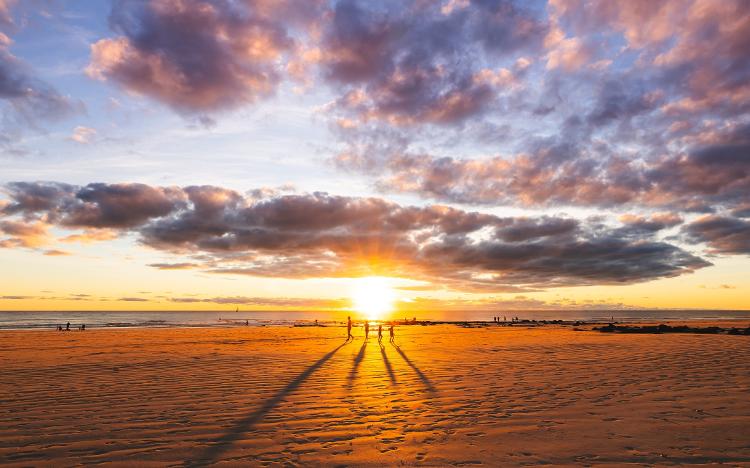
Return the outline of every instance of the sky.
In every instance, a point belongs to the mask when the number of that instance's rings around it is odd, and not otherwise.
[[[282,310],[351,308],[364,285],[388,290],[398,311],[453,310],[672,308],[750,309],[750,3],[743,0],[549,0],[335,1],[315,0],[0,0],[0,310]]]

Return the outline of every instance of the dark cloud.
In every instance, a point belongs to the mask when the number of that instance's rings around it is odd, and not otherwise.
[[[155,188],[142,184],[88,184],[75,193],[75,202],[66,207],[66,211],[61,223],[68,226],[82,226],[98,228],[136,226],[152,218],[169,214],[182,199],[182,192],[178,190],[169,188]]]
[[[712,252],[720,254],[750,254],[750,221],[726,216],[716,215],[709,215],[700,218],[684,227],[684,231],[689,241],[696,243],[704,243],[708,245]]]
[[[555,237],[559,238],[568,235],[574,235],[579,228],[580,222],[576,220],[543,216],[537,219],[521,218],[517,218],[507,225],[497,229],[496,233],[499,238],[507,242],[519,242],[533,240],[550,237]]]
[[[714,132],[708,137],[712,141],[697,145],[687,154],[663,159],[644,174],[656,188],[650,196],[664,198],[671,196],[680,198],[696,204],[703,201],[710,205],[726,205],[733,206],[739,203],[745,203],[750,195],[750,124],[744,124],[724,132]]]
[[[273,93],[281,79],[280,61],[294,48],[294,40],[287,28],[304,19],[311,19],[317,10],[317,2],[270,2],[262,0],[229,1],[181,0],[117,0],[113,7],[109,22],[119,37],[100,40],[92,46],[92,60],[88,70],[90,76],[115,81],[127,89],[161,101],[181,112],[203,112],[233,108],[257,101]]]
[[[750,218],[750,204],[743,204],[738,206],[730,213],[734,216],[740,218]]]
[[[613,122],[622,124],[639,115],[655,110],[661,102],[663,95],[657,91],[648,92],[646,84],[631,80],[625,82],[618,80],[610,79],[600,83],[593,106],[586,117],[587,122],[594,128],[600,127]]]
[[[109,228],[127,227],[139,225],[152,218],[167,215],[180,203],[185,199],[185,193],[178,189],[166,188],[156,188],[142,184],[106,184],[96,183],[81,187],[51,182],[27,183],[9,183],[5,188],[12,202],[3,208],[3,212],[10,214],[20,213],[28,217],[42,212],[46,219],[68,227]]]
[[[334,110],[342,116],[339,122],[343,125],[359,125],[373,120],[398,125],[411,125],[427,123],[446,124],[456,123],[481,114],[493,104],[498,94],[513,82],[515,70],[506,68],[490,69],[485,66],[491,58],[505,57],[540,46],[547,27],[530,12],[508,1],[475,1],[469,5],[448,9],[438,3],[416,2],[406,6],[401,2],[361,2],[347,0],[336,3],[331,14],[333,19],[325,23],[319,63],[326,79],[344,87],[345,93],[336,101]]]
[[[649,217],[629,214],[621,216],[620,219],[624,226],[618,230],[624,238],[626,236],[639,238],[645,235],[653,234],[658,232],[681,224],[683,221],[682,217],[674,213],[658,213]]]
[[[45,211],[45,212],[53,212],[61,199],[69,197],[74,189],[73,185],[51,182],[38,182],[34,183],[24,182],[13,182],[5,185],[5,190],[13,202],[3,207],[3,211],[8,214],[22,213],[26,214]]]
[[[5,224],[22,215],[29,222],[73,228],[108,227],[119,232],[135,232],[143,244],[159,249],[191,256],[190,267],[193,263],[210,272],[292,277],[360,276],[370,274],[402,275],[446,285],[454,289],[493,291],[518,291],[560,286],[600,284],[624,284],[680,275],[707,266],[707,262],[665,242],[656,241],[653,234],[680,221],[666,214],[646,220],[629,219],[620,227],[609,227],[599,222],[557,217],[501,217],[442,206],[406,207],[378,198],[356,198],[317,193],[298,195],[277,195],[261,199],[245,197],[231,190],[210,186],[178,188],[153,187],[136,184],[91,184],[81,187],[50,183],[10,184]],[[54,203],[39,194],[59,193]],[[170,268],[170,264],[153,264],[157,268]]]

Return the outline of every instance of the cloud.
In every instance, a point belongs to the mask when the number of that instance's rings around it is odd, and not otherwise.
[[[0,0],[0,25],[6,27],[14,24],[13,19],[11,13],[11,9],[17,0]]]
[[[750,193],[749,141],[750,55],[744,45],[750,37],[750,9],[745,1],[714,2],[697,0],[663,2],[558,0],[549,2],[546,14],[508,2],[451,2],[421,11],[339,2],[322,40],[319,63],[327,80],[341,84],[337,99],[324,109],[341,144],[332,162],[340,169],[365,175],[377,190],[387,193],[411,193],[428,200],[473,205],[537,207],[575,206],[632,210],[641,207],[685,213],[735,211],[741,216]],[[527,31],[527,35],[494,53],[482,39],[481,18],[490,6],[504,11],[516,24],[497,31]],[[457,113],[432,113],[454,89],[461,89]],[[440,37],[465,38],[445,44]]]
[[[583,66],[590,60],[591,54],[582,43],[580,39],[576,38],[568,38],[560,41],[555,48],[549,52],[547,60],[547,68],[552,69],[557,68],[561,68],[567,71],[575,70]]]
[[[750,222],[746,220],[718,215],[709,215],[700,218],[684,227],[684,232],[689,241],[696,243],[703,243],[707,244],[713,253],[722,254],[750,254]]]
[[[192,0],[119,0],[114,3],[109,23],[119,35],[113,38],[102,39],[91,46],[91,62],[86,72],[94,78],[114,81],[129,91],[156,99],[183,113],[201,113],[234,108],[256,102],[272,94],[280,83],[283,57],[292,51],[296,43],[287,28],[304,19],[310,20],[317,10],[317,2],[274,2],[245,0],[240,2]]]
[[[260,307],[285,308],[307,308],[330,309],[339,309],[349,307],[350,303],[348,299],[324,299],[308,298],[258,297],[234,296],[232,297],[211,297],[207,298],[189,297],[175,297],[168,299],[172,302],[183,303],[205,303],[253,306]]]
[[[181,262],[179,263],[157,263],[149,264],[150,267],[156,268],[162,270],[180,270],[191,269],[199,267],[199,264],[187,262]]]
[[[68,228],[107,227],[113,231],[135,233],[141,243],[156,249],[190,257],[190,263],[211,272],[302,278],[352,276],[375,274],[398,275],[408,271],[410,277],[465,290],[523,291],[562,286],[604,284],[626,284],[680,275],[705,267],[709,263],[673,245],[654,239],[658,226],[671,226],[680,221],[658,216],[648,221],[629,220],[624,226],[614,228],[593,220],[586,222],[564,217],[501,217],[443,206],[412,207],[399,205],[380,198],[345,197],[319,193],[252,198],[224,188],[208,186],[155,187],[138,184],[91,184],[81,187],[55,183],[16,183],[8,185],[9,202],[3,210],[9,224],[20,215],[28,221]],[[164,264],[153,264],[157,268],[170,267]]]
[[[0,247],[8,247],[6,248],[20,247],[35,248],[47,244],[50,240],[47,230],[48,226],[43,222],[27,222],[15,220],[2,220],[0,223],[0,232],[11,237],[4,239],[0,239]]]
[[[538,141],[526,152],[514,155],[471,158],[440,157],[424,153],[413,153],[398,147],[376,146],[352,147],[335,157],[335,164],[344,169],[381,175],[374,183],[381,191],[415,193],[426,198],[454,203],[525,206],[645,206],[669,208],[687,211],[710,211],[722,206],[744,205],[750,193],[750,125],[739,125],[722,131],[712,132],[709,141],[698,142],[683,151],[659,156],[649,160],[627,158],[610,152],[607,147],[591,148],[573,142],[563,142],[556,139]],[[600,112],[595,119],[605,118]]]
[[[155,188],[142,184],[105,184],[97,183],[79,187],[56,183],[11,183],[6,187],[13,202],[4,207],[4,212],[9,214],[20,213],[30,216],[43,211],[47,219],[66,227],[105,228],[119,228],[139,225],[152,217],[163,216],[171,212],[184,196],[183,192],[178,189],[168,188]]]
[[[150,299],[138,297],[122,297],[117,299],[118,301],[125,302],[146,302],[150,301]]]
[[[656,67],[684,99],[679,105],[685,110],[697,111],[721,106],[734,113],[745,108],[750,88],[747,83],[748,72],[746,45],[750,30],[747,20],[749,10],[747,2],[735,0],[716,2],[709,0],[679,0],[656,2],[645,0],[617,0],[606,2],[586,2],[579,0],[557,0],[552,2],[553,17],[579,37],[621,34],[629,48],[640,53],[640,64]]]
[[[512,2],[498,1],[473,2],[460,8],[447,8],[436,2],[406,5],[400,2],[372,3],[340,0],[333,8],[330,21],[323,23],[323,37],[316,59],[324,78],[338,89],[343,85],[343,92],[328,110],[342,116],[340,121],[365,123],[373,120],[399,126],[406,126],[429,123],[442,125],[459,123],[482,114],[491,107],[500,93],[514,82],[507,68],[503,74],[491,77],[483,65],[493,58],[506,57],[539,47],[545,32],[545,25],[530,12]]]
[[[74,128],[74,129],[70,139],[78,143],[83,144],[87,144],[91,142],[93,138],[95,138],[97,134],[96,130],[92,128],[82,126],[78,126]]]
[[[12,41],[8,36],[0,31],[0,110],[2,117],[0,124],[0,147],[13,154],[21,151],[17,145],[25,129],[40,130],[40,122],[56,120],[79,111],[83,105],[62,95],[51,85],[36,77],[30,68],[10,52]],[[1,2],[0,7],[0,26],[10,20],[8,13],[8,7],[12,2]]]
[[[48,249],[50,250],[46,250],[42,253],[46,256],[66,256],[71,255],[70,252],[65,251],[56,249]]]
[[[103,241],[114,240],[119,236],[118,232],[110,229],[86,229],[79,233],[69,235],[59,239],[59,241],[73,243],[71,242],[76,242],[84,244]]]
[[[637,215],[631,214],[625,214],[619,217],[624,226],[620,230],[622,235],[637,237],[654,233],[679,225],[683,222],[683,218],[675,213],[668,213],[656,213],[650,216]]]
[[[717,286],[712,286],[702,285],[698,286],[703,289],[736,289],[736,286],[732,285],[725,284],[721,284]]]
[[[551,109],[558,126],[565,108],[548,102],[534,106],[530,101],[550,96],[584,106],[591,101],[579,83],[606,82],[626,88],[625,94],[611,95],[610,105],[628,107],[644,105],[626,89],[645,80],[649,92],[640,97],[665,95],[662,111],[685,117],[701,112],[736,117],[746,114],[749,94],[747,58],[748,6],[744,0],[611,1],[551,0],[545,11],[534,3],[505,0],[419,2],[338,0],[333,2],[165,0],[117,0],[109,20],[115,36],[93,43],[87,73],[94,78],[115,82],[130,92],[149,96],[182,113],[197,113],[204,122],[213,121],[203,114],[253,104],[273,94],[285,78],[304,82],[309,89],[325,84],[335,97],[324,112],[342,125],[357,126],[375,123],[398,127],[459,126],[488,114],[517,118],[516,109]],[[599,108],[600,119],[612,118],[612,112]],[[491,79],[486,71],[506,71]],[[549,94],[530,91],[534,87],[547,89]],[[536,70],[527,57],[538,57]],[[525,94],[512,93],[525,88]]]

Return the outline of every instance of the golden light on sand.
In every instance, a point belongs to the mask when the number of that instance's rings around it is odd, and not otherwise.
[[[383,318],[387,314],[392,311],[395,298],[395,294],[387,279],[382,277],[364,277],[356,280],[351,293],[352,306],[355,310],[360,313],[369,320],[378,320]]]

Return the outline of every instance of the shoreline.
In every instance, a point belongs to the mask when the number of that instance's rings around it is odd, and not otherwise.
[[[397,327],[430,326],[450,325],[465,328],[479,328],[494,327],[509,328],[558,326],[563,327],[592,327],[612,325],[623,327],[641,327],[665,325],[671,327],[686,326],[700,324],[709,327],[734,327],[743,323],[750,327],[750,317],[746,318],[681,318],[669,320],[646,319],[625,321],[619,320],[536,320],[524,319],[513,322],[499,322],[476,320],[418,320],[414,321],[392,320],[368,320],[371,325],[394,323]],[[296,320],[287,322],[277,321],[270,321],[266,323],[251,322],[247,325],[238,321],[233,323],[201,324],[186,324],[182,323],[172,324],[137,325],[110,325],[86,324],[86,331],[119,330],[207,329],[284,328],[337,328],[346,327],[346,321],[328,321]],[[46,324],[42,326],[0,327],[0,333],[17,331],[28,332],[60,331],[53,326]],[[77,328],[81,324],[71,322],[71,329],[61,331],[82,331]],[[365,320],[354,320],[355,327],[361,327]],[[705,327],[690,327],[694,328],[707,328]]]

